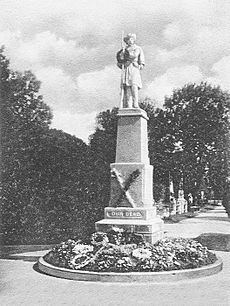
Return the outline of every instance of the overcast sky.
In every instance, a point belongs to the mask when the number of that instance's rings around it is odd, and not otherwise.
[[[40,91],[45,101],[52,109],[54,116],[52,127],[63,130],[87,141],[88,135],[94,131],[96,113],[119,105],[119,94],[120,72],[116,65],[115,54],[120,49],[122,29],[127,33],[133,32],[137,34],[137,44],[143,47],[146,60],[146,66],[142,73],[143,87],[140,93],[143,98],[147,96],[155,100],[158,105],[162,107],[164,96],[172,93],[173,88],[178,88],[189,82],[198,82],[205,80],[213,84],[220,84],[222,88],[230,90],[230,0],[81,0],[0,0],[0,45],[4,44],[6,48],[6,55],[11,59],[11,68],[22,71],[30,69],[42,83]]]

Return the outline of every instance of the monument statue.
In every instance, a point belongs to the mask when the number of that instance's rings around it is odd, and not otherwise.
[[[153,167],[150,163],[148,148],[148,132],[147,127],[148,117],[146,112],[138,106],[138,91],[142,86],[140,71],[144,65],[144,58],[142,49],[135,44],[136,34],[128,34],[124,39],[126,46],[117,53],[117,61],[118,67],[122,69],[121,96],[121,104],[117,114],[118,119],[117,124],[117,130],[116,153],[115,162],[110,164],[111,173],[110,182],[110,199],[107,206],[104,210],[104,218],[95,223],[96,231],[101,232],[107,232],[116,227],[129,232],[133,232],[143,236],[147,242],[153,243],[162,238],[163,234],[163,222],[156,212],[156,207],[153,196]]]
[[[143,68],[145,64],[144,61],[144,54],[142,48],[135,44],[136,38],[136,34],[129,33],[128,35],[123,38],[122,44],[122,48],[117,54],[117,66],[122,70],[121,79],[121,99],[120,108],[139,108],[138,99],[138,89],[142,88],[142,84],[140,72]],[[123,41],[126,43],[126,46],[123,46]]]

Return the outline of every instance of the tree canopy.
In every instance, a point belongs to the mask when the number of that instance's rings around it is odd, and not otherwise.
[[[167,118],[168,126],[176,151],[176,146],[179,147],[178,159],[182,161],[178,164],[183,174],[185,186],[187,190],[195,194],[199,192],[205,179],[208,186],[214,191],[215,197],[219,198],[223,197],[224,183],[227,175],[226,168],[227,161],[225,157],[225,153],[227,149],[226,144],[226,139],[230,127],[229,122],[230,96],[228,92],[222,91],[219,86],[212,86],[206,83],[198,84],[188,84],[180,89],[174,90],[173,95],[165,100],[165,117]]]
[[[1,113],[2,117],[1,124],[1,151],[2,155],[1,188],[1,198],[0,215],[2,219],[2,239],[4,243],[51,243],[79,235],[85,235],[90,231],[94,231],[94,222],[100,219],[103,214],[103,204],[106,199],[102,182],[104,178],[97,170],[104,168],[104,163],[100,159],[95,161],[94,155],[87,145],[81,140],[62,131],[50,128],[52,116],[50,108],[44,103],[43,98],[39,93],[40,83],[32,73],[28,71],[21,73],[11,70],[9,66],[9,61],[5,56],[2,48],[0,54],[1,76]]]

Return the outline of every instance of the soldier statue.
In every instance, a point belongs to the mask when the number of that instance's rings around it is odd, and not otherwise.
[[[117,63],[118,67],[122,70],[121,85],[121,99],[120,108],[139,108],[138,97],[138,89],[142,88],[142,84],[140,72],[143,68],[145,64],[144,61],[144,56],[142,48],[135,44],[136,38],[136,34],[129,33],[123,40],[126,44],[117,54]]]

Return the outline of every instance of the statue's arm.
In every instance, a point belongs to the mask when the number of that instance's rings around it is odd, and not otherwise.
[[[140,69],[144,69],[143,68],[145,64],[144,52],[143,51],[141,47],[140,46],[140,50],[138,62]]]
[[[124,56],[124,52],[122,48],[119,52],[118,50],[116,57],[117,61],[117,66],[121,69],[122,69],[122,65],[124,65],[125,61]]]

